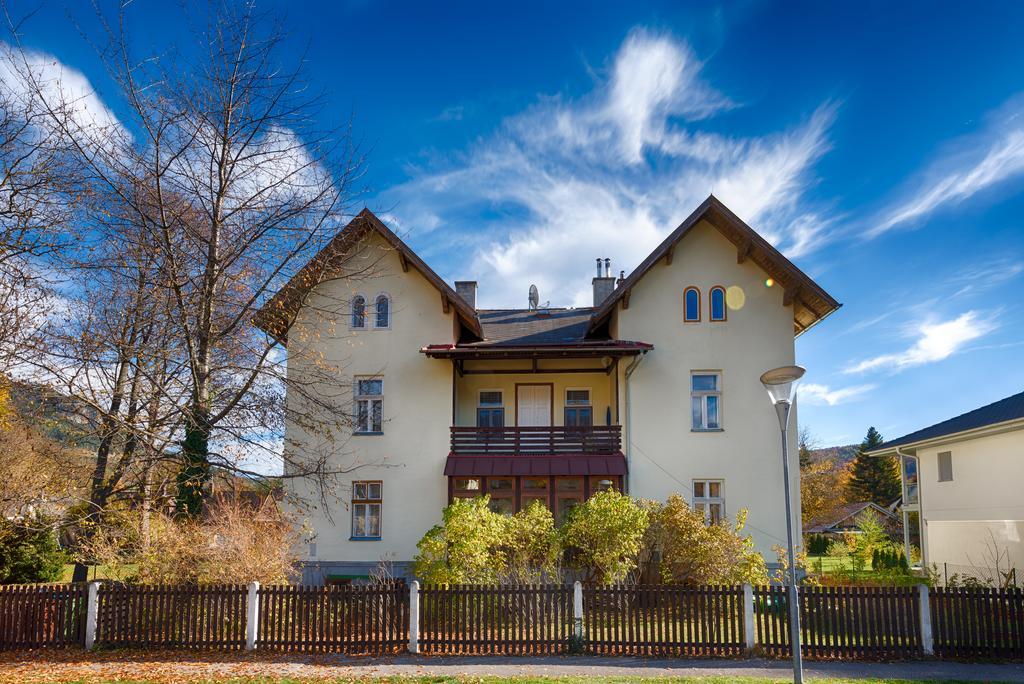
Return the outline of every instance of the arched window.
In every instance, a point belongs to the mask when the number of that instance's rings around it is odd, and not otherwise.
[[[719,322],[727,320],[726,301],[726,295],[725,288],[720,286],[716,286],[711,289],[709,294],[710,306],[710,320]]]
[[[366,327],[366,299],[361,295],[357,295],[352,299],[351,306],[351,327],[361,329]]]
[[[390,300],[388,296],[384,294],[377,295],[375,304],[376,314],[375,327],[380,328],[388,328],[390,325]]]
[[[700,308],[700,291],[695,287],[689,287],[684,290],[684,322],[699,322],[701,319]]]

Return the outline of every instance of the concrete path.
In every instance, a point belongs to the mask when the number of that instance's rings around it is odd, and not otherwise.
[[[169,651],[83,651],[6,653],[0,660],[0,682],[32,683],[74,681],[145,680],[160,682],[181,682],[253,677],[306,679],[365,678],[392,676],[523,676],[546,677],[567,676],[584,677],[760,677],[787,681],[791,673],[787,662],[760,660],[704,660],[582,656],[525,657],[424,657],[408,655],[382,658],[353,658],[335,655],[216,653]],[[895,663],[813,662],[806,664],[806,678],[899,679],[925,681],[1024,682],[1024,664],[967,664],[951,662],[924,661]]]

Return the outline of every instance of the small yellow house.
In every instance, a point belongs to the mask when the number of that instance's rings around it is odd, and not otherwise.
[[[321,459],[345,471],[337,497],[327,497],[310,477],[287,480],[286,491],[300,501],[313,536],[306,550],[305,582],[362,578],[385,557],[406,573],[417,542],[454,498],[490,494],[493,509],[510,513],[539,500],[559,518],[596,491],[611,487],[641,498],[663,500],[673,493],[682,494],[711,521],[748,509],[748,527],[760,551],[772,560],[771,546],[784,543],[786,530],[776,416],[758,380],[764,370],[795,363],[794,339],[840,307],[834,299],[714,197],[707,198],[629,277],[614,277],[608,260],[597,259],[592,308],[549,308],[525,282],[522,309],[478,309],[476,281],[445,282],[369,210],[362,211],[316,259],[332,276],[309,278],[300,273],[267,304],[257,322],[287,346],[289,383],[306,381],[323,397],[351,397],[351,417],[327,437],[297,418],[318,410],[308,391],[288,394],[285,445],[292,459]],[[336,369],[336,381],[312,380],[312,367]],[[792,490],[799,493],[795,447]]]
[[[1000,586],[1009,580],[1020,584],[1024,570],[1024,393],[1020,393],[885,443],[870,452],[870,456],[899,456],[901,464],[905,542],[920,547],[925,566],[933,565],[947,578],[953,575],[972,576]]]

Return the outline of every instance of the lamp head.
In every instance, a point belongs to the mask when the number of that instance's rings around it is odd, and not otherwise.
[[[801,366],[786,366],[767,371],[759,379],[767,391],[771,400],[774,405],[785,404],[791,404],[796,392],[796,388],[805,371]]]

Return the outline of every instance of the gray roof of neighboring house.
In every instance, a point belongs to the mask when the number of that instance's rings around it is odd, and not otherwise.
[[[873,453],[910,444],[1017,419],[1024,418],[1024,392],[1017,394],[901,437],[884,443],[870,452]]]
[[[584,342],[593,310],[590,306],[585,308],[565,309],[550,308],[545,310],[511,309],[496,310],[478,309],[477,314],[483,330],[483,341],[470,346],[485,346],[504,345],[511,346],[577,344]]]
[[[877,511],[882,515],[890,519],[895,519],[896,515],[872,502],[856,502],[854,503],[846,504],[833,511],[828,520],[818,521],[805,529],[804,533],[822,533],[838,526],[842,523],[849,519],[854,518],[860,514],[866,509],[870,508]]]

